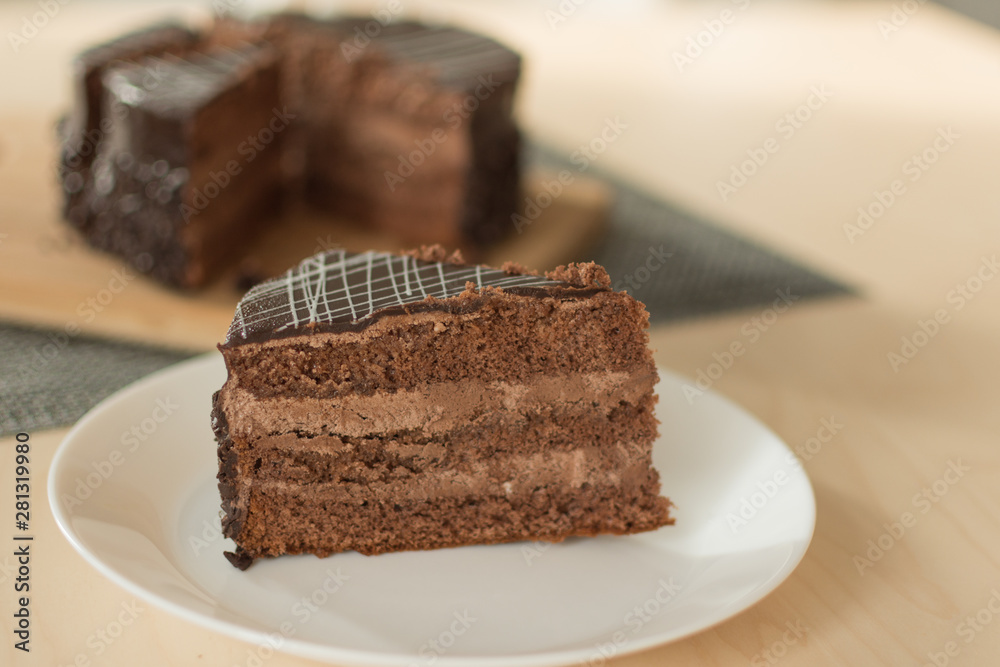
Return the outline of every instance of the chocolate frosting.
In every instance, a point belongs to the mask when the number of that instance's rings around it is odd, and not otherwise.
[[[407,254],[400,255],[383,252],[350,253],[343,250],[332,250],[308,258],[282,276],[256,285],[240,301],[223,347],[234,347],[246,343],[325,332],[361,331],[385,316],[429,311],[470,312],[481,306],[483,299],[465,298],[497,289],[509,294],[534,297],[585,298],[609,289],[604,283],[572,283],[526,272],[519,267],[508,265],[501,269],[450,261],[426,261]]]

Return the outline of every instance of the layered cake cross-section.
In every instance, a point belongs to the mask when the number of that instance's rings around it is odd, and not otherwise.
[[[258,558],[303,553],[321,556],[352,550],[365,554],[530,540],[560,541],[568,537],[636,533],[672,523],[669,500],[662,496],[650,449],[657,434],[654,387],[658,378],[649,348],[645,306],[624,292],[612,291],[606,271],[594,264],[570,265],[541,276],[509,263],[500,269],[470,265],[434,246],[407,254],[327,252],[309,258],[283,276],[255,286],[241,301],[221,349],[228,372],[227,382],[214,396],[213,428],[217,437],[224,534],[238,545],[227,557],[242,569]]]

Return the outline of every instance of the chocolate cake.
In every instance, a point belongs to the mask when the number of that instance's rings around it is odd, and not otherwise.
[[[391,233],[398,239],[416,244],[439,242],[476,251],[505,234],[518,198],[520,137],[512,118],[513,96],[520,70],[518,54],[490,39],[457,29],[406,22],[382,24],[367,18],[318,19],[296,14],[281,14],[251,21],[223,18],[201,35],[176,25],[159,25],[83,53],[76,61],[77,108],[61,125],[61,170],[65,216],[94,246],[123,256],[140,270],[174,286],[199,287],[240,256],[262,226],[281,223],[276,213],[300,201],[335,216]]]
[[[509,264],[500,269],[466,264],[437,247],[407,254],[327,252],[311,257],[283,276],[252,287],[240,303],[221,349],[229,377],[213,401],[213,428],[217,437],[224,534],[238,545],[227,557],[242,569],[258,558],[308,552],[321,556],[351,550],[367,554],[527,540],[559,541],[568,537],[634,533],[673,523],[650,456],[658,425],[654,415],[656,371],[647,343],[648,316],[642,304],[624,292],[613,292],[606,272],[595,264],[569,265],[542,276]]]

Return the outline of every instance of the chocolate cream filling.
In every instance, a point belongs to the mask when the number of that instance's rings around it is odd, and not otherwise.
[[[363,437],[398,431],[421,429],[429,434],[446,433],[495,413],[520,413],[539,412],[555,406],[578,409],[582,412],[607,414],[621,402],[637,405],[643,396],[651,391],[657,379],[655,373],[620,373],[588,373],[554,377],[540,376],[527,383],[491,382],[476,380],[437,383],[413,389],[362,395],[349,395],[330,398],[286,397],[257,397],[249,389],[228,384],[220,394],[221,407],[229,417],[230,430],[234,436],[248,438],[255,433],[278,434],[288,432],[313,435],[334,433],[351,437]]]
[[[496,457],[495,461],[481,461],[467,469],[443,469],[415,474],[405,469],[399,469],[387,479],[367,480],[365,466],[345,466],[346,470],[337,471],[338,477],[356,475],[352,481],[336,480],[304,483],[288,479],[287,472],[295,463],[287,460],[280,469],[270,474],[262,467],[263,478],[241,480],[240,485],[247,487],[250,494],[259,493],[274,499],[279,496],[304,494],[311,502],[328,501],[348,504],[434,502],[441,498],[502,497],[525,497],[542,488],[578,489],[587,484],[594,487],[621,488],[635,488],[647,481],[650,475],[648,458],[621,442],[615,449],[609,452],[592,447],[565,452],[550,451],[531,454],[511,454]]]

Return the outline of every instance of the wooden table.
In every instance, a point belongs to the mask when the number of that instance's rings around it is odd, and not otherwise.
[[[683,641],[614,662],[623,665],[699,664],[706,665],[994,665],[1000,655],[1000,413],[1000,286],[994,261],[1000,246],[1000,34],[927,3],[910,15],[893,15],[893,3],[745,3],[629,5],[616,11],[595,0],[553,25],[536,4],[435,4],[437,14],[492,29],[523,46],[532,64],[520,111],[531,131],[568,151],[598,133],[605,119],[619,115],[630,127],[600,158],[599,167],[677,201],[859,287],[862,297],[797,303],[770,325],[711,387],[745,406],[801,453],[819,506],[816,534],[803,563],[778,590],[746,613]],[[35,487],[32,655],[14,651],[8,630],[0,649],[4,665],[73,664],[142,665],[244,665],[250,646],[209,632],[145,605],[120,637],[107,646],[97,636],[133,599],[87,566],[58,533]],[[763,313],[743,312],[657,328],[651,333],[659,362],[693,378],[734,341],[747,342],[744,326]],[[22,55],[26,71],[3,94],[32,97],[29,68],[62,55],[42,32]],[[779,148],[724,202],[717,184],[771,138]],[[678,69],[672,56],[727,8],[723,32],[688,66]],[[32,433],[36,480],[41,480],[63,431]],[[0,556],[0,615],[10,627],[12,556]],[[12,499],[12,439],[0,443],[0,499]],[[94,29],[99,11],[69,4],[56,19]],[[25,3],[3,8],[4,26],[35,7]],[[791,136],[776,126],[789,112],[805,118]],[[266,663],[275,667],[312,663],[278,654]],[[114,7],[118,22],[152,10]],[[815,85],[831,93],[806,112]],[[858,235],[859,206],[874,217]],[[873,205],[889,198],[895,180],[902,180],[892,204]],[[926,151],[926,171],[908,162]]]

